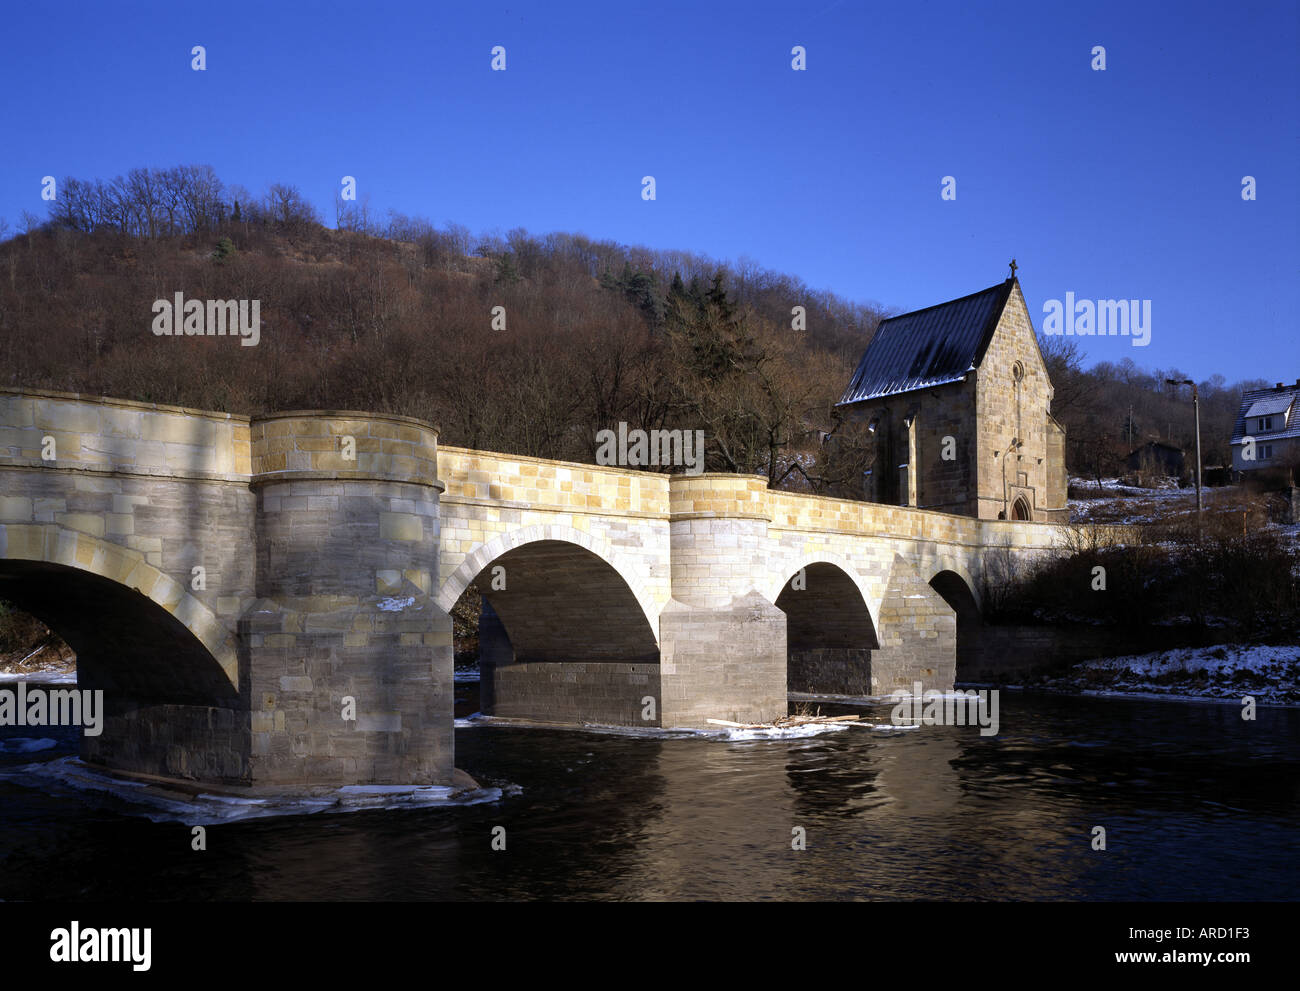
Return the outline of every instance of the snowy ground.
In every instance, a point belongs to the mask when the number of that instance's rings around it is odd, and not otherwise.
[[[1260,703],[1300,705],[1300,646],[1221,645],[1212,647],[1180,648],[1147,654],[1088,660],[1075,665],[1066,673],[1041,679],[1035,686],[1091,693],[1240,701],[1243,696],[1250,695]]]
[[[1073,524],[1136,525],[1168,521],[1183,514],[1192,515],[1195,511],[1195,487],[1178,488],[1171,478],[1163,488],[1149,489],[1123,485],[1118,478],[1104,478],[1099,489],[1096,479],[1070,477],[1069,486],[1072,493],[1096,494],[1095,498],[1070,498],[1067,503]],[[1207,512],[1225,511],[1237,512],[1245,508],[1243,502],[1246,498],[1238,486],[1203,488],[1203,500]],[[1300,550],[1300,523],[1287,525],[1271,522],[1262,525],[1267,529],[1276,532],[1296,550]]]
[[[1098,494],[1097,498],[1072,498],[1068,500],[1072,523],[1141,524],[1166,518],[1172,513],[1195,510],[1195,489],[1180,489],[1173,485],[1165,488],[1148,489],[1122,485],[1117,477],[1104,479],[1099,490],[1096,480],[1071,477],[1068,482],[1071,490]]]

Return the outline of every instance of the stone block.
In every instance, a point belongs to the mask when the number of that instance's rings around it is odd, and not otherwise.
[[[362,712],[357,714],[356,729],[361,732],[398,733],[402,732],[402,714],[398,712]]]
[[[31,498],[14,496],[0,496],[0,520],[15,522],[29,522],[33,517],[33,502]]]
[[[380,538],[385,540],[408,541],[420,541],[424,539],[423,517],[415,514],[380,512]]]

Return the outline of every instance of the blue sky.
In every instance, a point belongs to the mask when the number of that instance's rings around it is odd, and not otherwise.
[[[1152,341],[1140,348],[1124,337],[1082,338],[1088,358],[1180,369],[1198,378],[1300,378],[1295,298],[1300,272],[1299,40],[1297,4],[1034,3],[532,4],[361,3],[133,4],[76,1],[53,9],[7,9],[1,50],[0,213],[14,229],[24,209],[43,216],[42,175],[112,178],[133,167],[202,163],[258,194],[276,180],[300,186],[330,220],[341,177],[352,174],[378,214],[390,209],[484,230],[576,231],[599,238],[758,262],[849,298],[909,310],[972,292],[1002,280],[1013,255],[1037,327],[1048,299],[1138,298],[1152,300]],[[206,46],[207,71],[190,70],[192,46]],[[489,69],[493,45],[506,47],[507,71]],[[642,176],[655,176],[657,200],[641,199]],[[807,71],[790,68],[795,44],[806,48]],[[1242,201],[1245,175],[1257,178],[1257,201]],[[1106,47],[1106,71],[1090,68],[1095,44]],[[943,176],[956,178],[956,200],[940,199]]]

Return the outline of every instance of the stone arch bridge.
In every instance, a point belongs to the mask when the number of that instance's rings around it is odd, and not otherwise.
[[[786,713],[788,689],[877,695],[914,685],[952,687],[960,624],[978,612],[979,579],[989,564],[1042,553],[1061,541],[1061,529],[1048,524],[993,521],[769,490],[759,476],[669,475],[441,447],[432,425],[398,416],[315,410],[248,417],[65,393],[0,389],[0,594],[58,631],[77,652],[79,688],[103,689],[107,715],[102,735],[83,738],[83,758],[119,772],[229,784],[450,783],[453,770],[453,605],[473,584],[485,599],[480,635],[483,711],[547,721],[698,727],[709,717],[762,721]]]

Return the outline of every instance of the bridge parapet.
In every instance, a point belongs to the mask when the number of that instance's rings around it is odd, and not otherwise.
[[[250,425],[251,469],[255,484],[300,479],[325,480],[372,480],[406,482],[443,488],[438,478],[438,435],[436,426],[405,416],[321,410],[274,413],[255,417]]]
[[[760,520],[767,523],[771,519],[767,485],[764,476],[721,473],[708,473],[697,475],[670,475],[671,512],[674,519],[718,518]]]
[[[774,528],[826,532],[863,537],[877,536],[933,540],[962,544],[977,544],[980,540],[980,520],[931,511],[779,490],[768,490],[767,501]]]
[[[519,456],[444,446],[438,451],[438,476],[446,486],[442,501],[481,501],[496,506],[592,514],[666,516],[669,511],[669,475],[651,472]]]
[[[237,415],[73,393],[30,390],[0,389],[0,454],[6,464],[153,475],[233,479],[250,475],[249,418]]]

